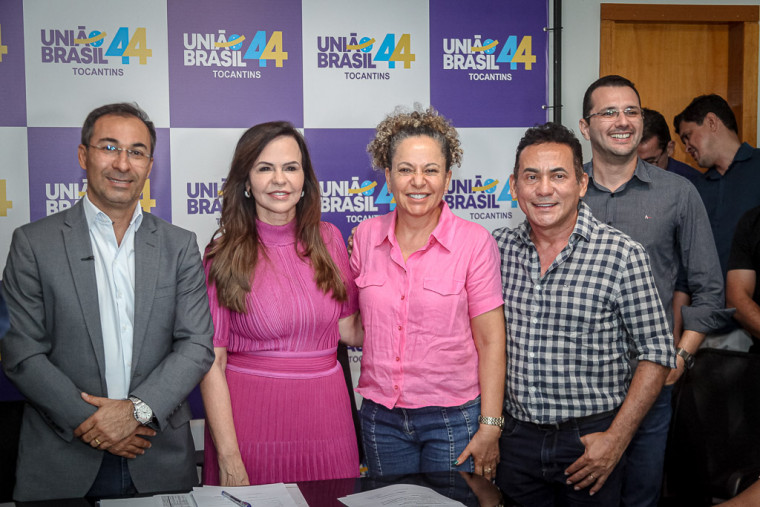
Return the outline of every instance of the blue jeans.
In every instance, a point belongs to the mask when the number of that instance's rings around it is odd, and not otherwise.
[[[616,507],[619,503],[625,455],[615,467],[602,488],[593,496],[589,495],[589,487],[575,492],[574,486],[566,484],[565,470],[585,452],[585,447],[579,438],[584,435],[607,430],[614,418],[614,414],[592,422],[571,422],[561,429],[547,428],[530,423],[519,421],[505,413],[506,424],[500,440],[500,451],[501,459],[497,472],[496,482],[503,492],[519,504],[527,507],[584,506]]]
[[[643,507],[647,506],[656,507],[660,498],[666,445],[672,412],[672,399],[673,385],[663,386],[661,392],[639,427],[626,451],[626,467],[623,482],[623,489],[621,505],[627,507]]]
[[[370,476],[401,475],[416,473],[439,472],[452,470],[474,472],[474,465],[471,457],[457,467],[452,465],[467,445],[479,427],[478,418],[480,411],[480,397],[459,406],[451,407],[426,407],[414,409],[395,408],[389,409],[368,399],[363,400],[360,415],[364,450]]]
[[[138,493],[133,484],[128,467],[127,458],[123,458],[109,453],[110,452],[104,452],[103,460],[97,476],[86,496],[94,498],[117,496],[132,495]]]

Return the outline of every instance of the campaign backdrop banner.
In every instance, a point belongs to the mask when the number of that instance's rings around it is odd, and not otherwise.
[[[159,129],[153,170],[140,202],[144,209],[195,232],[202,250],[218,226],[222,187],[237,139],[246,128],[263,121],[287,120],[305,133],[320,181],[323,219],[335,223],[346,238],[359,221],[391,211],[396,203],[387,188],[383,168],[373,168],[366,150],[378,122],[398,108],[435,107],[459,129],[464,153],[462,167],[456,167],[445,199],[456,214],[490,228],[517,224],[523,217],[509,193],[508,178],[514,163],[514,149],[525,128],[546,121],[547,77],[547,2],[490,0],[473,5],[456,0],[371,2],[347,0],[312,2],[300,0],[233,0],[220,4],[203,0],[133,0],[128,10],[117,0],[3,0],[0,7],[0,126],[4,131],[0,153],[0,267],[4,267],[13,228],[71,206],[86,192],[86,176],[75,158],[82,122],[89,111],[108,102],[138,102]]]
[[[89,111],[111,102],[137,102],[155,122],[158,135],[153,168],[139,201],[143,209],[196,233],[202,251],[218,227],[223,197],[221,191],[238,138],[252,124],[286,119],[303,132],[311,152],[322,195],[322,219],[334,223],[346,238],[361,220],[393,211],[396,202],[388,190],[383,168],[373,168],[366,149],[378,122],[398,108],[434,107],[458,128],[464,151],[462,166],[456,168],[444,199],[457,215],[489,228],[517,225],[524,217],[511,197],[508,180],[514,165],[514,150],[526,127],[546,121],[548,69],[548,0],[485,0],[475,4],[458,0],[388,0],[380,3],[363,0],[231,0],[222,3],[203,0],[83,0],[1,0],[0,5],[0,269],[4,268],[14,228],[72,206],[87,192],[87,178],[77,159],[81,126]],[[355,380],[361,355],[353,353]]]

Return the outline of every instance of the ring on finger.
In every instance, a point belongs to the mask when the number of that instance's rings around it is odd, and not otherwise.
[[[592,473],[588,475],[590,476],[589,477],[593,480],[595,480],[595,477],[593,473]]]
[[[98,438],[95,438],[94,441],[96,445],[96,446],[100,446],[101,444],[101,443]]]

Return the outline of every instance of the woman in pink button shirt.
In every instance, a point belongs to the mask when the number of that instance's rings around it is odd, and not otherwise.
[[[498,441],[500,434],[505,375],[505,334],[499,253],[493,238],[483,227],[456,217],[442,199],[452,177],[451,166],[460,164],[462,152],[456,130],[431,107],[427,110],[392,114],[378,125],[375,139],[367,146],[376,167],[384,170],[389,190],[393,193],[397,207],[389,214],[362,222],[356,230],[351,265],[359,291],[359,305],[365,332],[361,375],[357,391],[364,397],[361,413],[363,440],[370,476],[457,470],[471,471],[493,479],[499,458]]]

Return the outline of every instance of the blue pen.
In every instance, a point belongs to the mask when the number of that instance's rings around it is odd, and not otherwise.
[[[225,491],[221,491],[221,495],[226,498],[233,502],[240,507],[252,507],[251,504],[245,501],[239,499]]]

